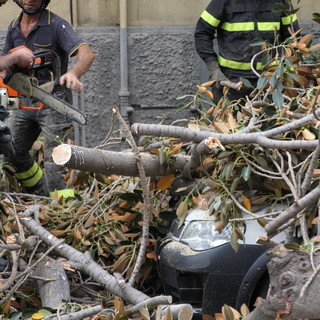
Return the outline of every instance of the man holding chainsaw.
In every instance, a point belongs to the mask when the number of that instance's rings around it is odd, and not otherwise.
[[[58,195],[73,196],[73,190],[66,190],[62,174],[58,172],[55,164],[48,161],[53,148],[58,144],[54,139],[58,136],[63,138],[66,131],[72,126],[70,120],[50,108],[50,101],[45,105],[32,97],[24,97],[19,109],[12,112],[9,118],[9,122],[12,133],[15,154],[5,158],[15,170],[14,174],[27,192],[47,196],[51,191],[58,190]],[[83,86],[79,79],[88,70],[95,58],[91,49],[75,32],[68,22],[46,9],[51,0],[12,0],[23,9],[20,16],[12,22],[7,31],[4,53],[8,53],[12,49],[22,46],[29,48],[36,55],[37,51],[49,49],[59,57],[61,75],[50,94],[71,103],[71,90],[81,91]],[[41,132],[44,136],[45,154],[44,166],[46,175],[30,155],[29,151]],[[52,69],[57,69],[55,65],[48,70],[34,71],[39,83],[46,83],[46,78],[52,76]],[[69,57],[76,57],[73,66],[68,69]]]
[[[0,72],[5,70],[10,67],[10,66],[15,64],[20,66],[22,68],[32,65],[34,56],[33,55],[30,51],[23,48],[20,49],[22,50],[17,50],[17,51],[12,53],[12,54],[5,55],[0,57]],[[5,4],[9,0],[0,0],[0,7]]]

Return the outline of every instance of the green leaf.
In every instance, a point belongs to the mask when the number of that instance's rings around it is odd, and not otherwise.
[[[265,40],[261,39],[256,39],[258,40],[254,40],[249,43],[250,46],[260,46],[264,44],[265,42]]]
[[[260,89],[262,88],[267,84],[268,80],[266,77],[260,76],[257,83],[257,88]]]
[[[11,316],[11,320],[18,320],[22,319],[22,312],[17,312],[19,313],[14,313],[12,317]]]
[[[289,249],[290,250],[300,250],[300,245],[297,243],[286,243],[288,244],[284,244],[285,248]]]
[[[251,167],[249,166],[247,166],[243,168],[242,171],[242,176],[245,181],[248,181],[250,177],[251,173]]]
[[[218,211],[222,203],[221,198],[220,196],[217,196],[214,201],[214,203],[213,207],[215,211]]]
[[[188,97],[190,96],[186,94],[184,95],[179,96],[175,99],[178,100],[180,100]]]
[[[242,82],[244,86],[249,87],[249,88],[253,86],[252,85],[251,82],[247,79],[240,77],[240,82]]]
[[[275,107],[271,105],[267,105],[269,106],[266,106],[263,110],[266,115],[270,117],[276,114],[276,112],[277,112]]]
[[[230,191],[233,192],[236,190],[236,189],[239,183],[240,179],[240,177],[235,177],[237,178],[233,179],[232,186],[231,184]]]
[[[280,63],[276,70],[276,73],[277,77],[281,77],[282,73],[283,75],[284,69],[284,65],[281,63]]]
[[[320,23],[320,13],[313,13],[313,21],[318,22],[316,23]]]
[[[276,106],[281,107],[284,105],[284,98],[281,92],[277,90],[275,90],[272,95],[273,102],[274,102]]]
[[[271,76],[271,77],[269,81],[270,84],[273,88],[277,86],[276,85],[278,81],[277,77],[278,76],[275,75]]]

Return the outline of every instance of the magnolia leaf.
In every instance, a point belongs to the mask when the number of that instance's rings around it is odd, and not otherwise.
[[[214,231],[218,231],[222,230],[225,226],[225,223],[222,221],[221,220],[215,228]]]
[[[241,195],[243,200],[244,205],[247,210],[251,212],[251,204],[250,199],[245,196],[246,195]]]
[[[250,87],[248,88],[252,87],[252,85],[248,79],[240,77],[239,81],[242,82],[245,87]]]
[[[6,301],[2,307],[2,311],[4,314],[8,314],[10,311],[11,304],[11,300],[9,299],[10,300]]]
[[[226,320],[225,316],[221,313],[215,313],[214,316],[215,316],[215,320]]]
[[[220,133],[225,133],[225,134],[229,133],[229,129],[227,124],[225,123],[218,122],[214,122],[213,125],[215,130]]]
[[[170,307],[167,307],[165,314],[162,318],[161,320],[173,320],[173,317],[171,312]]]
[[[281,107],[284,105],[284,98],[282,94],[279,90],[275,90],[272,95],[273,102],[274,102],[276,106]]]
[[[307,129],[304,129],[302,132],[303,136],[305,140],[315,140],[316,138],[316,137],[312,132]]]
[[[44,315],[40,313],[36,313],[32,314],[31,318],[34,319],[40,319],[44,318]]]
[[[243,304],[240,309],[240,310],[242,317],[245,317],[249,315],[250,311],[246,304]]]
[[[150,314],[147,308],[145,307],[141,307],[140,306],[139,311],[142,317],[140,318],[147,320],[151,319],[150,318]]]
[[[318,13],[313,13],[313,21],[318,22],[316,23],[320,23],[320,14]]]
[[[237,317],[236,319],[232,310],[228,305],[224,305],[222,308],[222,312],[226,320],[234,320],[238,319]],[[241,315],[240,316],[241,318]]]
[[[300,250],[300,245],[296,243],[288,243],[284,244],[284,246],[286,249],[293,250]]]
[[[171,150],[170,151],[169,153],[172,154],[177,154],[181,149],[183,145],[183,143],[181,143],[176,146]]]
[[[185,216],[188,210],[188,204],[186,202],[182,201],[179,205],[176,212],[177,217],[180,219]]]
[[[251,173],[251,167],[249,166],[247,166],[243,168],[242,171],[242,176],[245,181],[248,181],[250,177]]]
[[[163,177],[158,181],[157,186],[156,186],[158,190],[164,191],[168,189],[172,184],[174,180],[175,176],[174,174],[170,174],[168,175]]]
[[[232,247],[235,252],[238,252],[239,249],[238,236],[234,229],[233,230],[230,241],[230,243]]]

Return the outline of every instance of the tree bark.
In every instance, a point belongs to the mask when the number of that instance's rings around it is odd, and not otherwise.
[[[133,134],[160,137],[167,137],[178,138],[184,141],[191,141],[195,143],[199,143],[204,140],[211,137],[217,138],[223,145],[230,144],[258,144],[263,147],[279,149],[297,149],[314,150],[318,144],[317,140],[310,141],[298,140],[287,141],[283,140],[273,140],[271,138],[276,136],[289,130],[292,130],[298,128],[302,125],[313,119],[308,119],[312,116],[307,116],[302,119],[280,127],[263,132],[241,133],[241,132],[230,134],[222,134],[212,131],[203,131],[193,130],[188,128],[175,126],[147,124],[141,124],[137,123],[132,125]],[[296,125],[298,121],[300,125]]]
[[[49,257],[45,257],[37,266],[35,270],[35,275],[44,278],[53,280],[47,281],[43,281],[37,280],[36,282],[39,289],[39,293],[41,298],[42,306],[47,307],[54,308],[58,308],[64,301],[68,301],[70,298],[70,285],[67,276],[63,267],[61,263]]]
[[[58,165],[63,165],[67,167],[87,172],[98,173],[106,175],[117,174],[127,176],[139,176],[135,154],[131,152],[117,152],[86,148],[72,145],[62,144],[55,148],[54,149],[52,155],[54,162]],[[178,170],[182,170],[188,161],[189,157],[180,155],[175,157],[175,163],[171,166],[161,166],[159,159],[156,155],[152,155],[147,153],[141,153],[141,160],[145,170],[146,176],[160,176],[169,174]]]

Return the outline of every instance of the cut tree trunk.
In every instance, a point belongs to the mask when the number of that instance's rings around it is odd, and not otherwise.
[[[318,302],[320,298],[320,256],[319,251],[311,254],[303,251],[294,250],[296,251],[289,251],[283,256],[277,256],[272,258],[268,265],[270,280],[269,292],[266,299],[260,300],[253,312],[242,320],[273,320],[278,317],[289,319],[320,319],[320,307]]]
[[[117,174],[127,176],[138,176],[139,174],[137,167],[135,154],[131,152],[116,152],[97,149],[93,149],[65,144],[55,147],[52,154],[53,160],[57,165],[64,165],[64,166],[82,171],[106,175]],[[153,176],[153,177],[165,175],[172,173],[178,170],[182,170],[188,161],[189,157],[180,155],[175,157],[175,161],[172,166],[162,165],[160,164],[158,156],[145,153],[141,153],[141,160],[144,166],[146,176]]]

